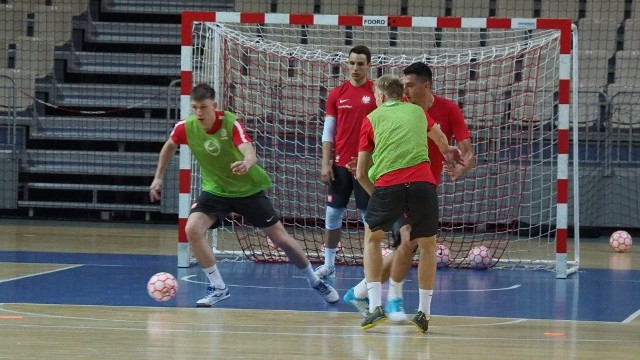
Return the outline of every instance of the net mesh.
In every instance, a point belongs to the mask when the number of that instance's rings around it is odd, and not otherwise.
[[[557,31],[450,29],[412,29],[271,25],[225,25],[217,23],[194,23],[193,82],[211,82],[218,86],[221,107],[239,115],[252,135],[262,167],[273,176],[275,186],[269,194],[289,233],[299,241],[312,260],[322,261],[326,188],[320,181],[321,136],[325,101],[330,90],[343,82],[348,74],[346,63],[349,45],[366,44],[372,51],[371,79],[387,73],[400,75],[402,68],[416,61],[425,61],[433,67],[435,92],[456,102],[462,109],[471,134],[479,165],[464,178],[455,182],[443,177],[439,192],[441,226],[437,240],[451,249],[453,266],[469,266],[465,259],[471,247],[483,245],[492,250],[494,266],[552,267],[555,254],[555,161],[559,36]],[[263,233],[244,225],[242,217],[229,218],[231,226],[218,233],[218,239],[230,238],[223,231],[233,231],[239,241],[218,242],[218,251],[242,253],[252,260],[274,262],[287,261],[284,253],[265,240]],[[351,203],[343,227],[343,236],[337,258],[337,263],[358,264],[362,262],[362,225]],[[197,197],[199,179],[195,176],[192,195]]]

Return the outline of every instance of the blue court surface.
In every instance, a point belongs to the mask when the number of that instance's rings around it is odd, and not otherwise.
[[[566,279],[555,279],[555,274],[549,271],[441,269],[438,273],[432,308],[433,315],[623,322],[629,322],[640,315],[640,270],[583,269]],[[192,307],[204,295],[205,277],[199,267],[176,268],[176,256],[118,255],[3,251],[0,255],[0,262],[13,262],[39,264],[61,264],[58,268],[0,281],[0,303],[74,304],[79,305]],[[215,305],[221,308],[353,312],[352,308],[341,301],[333,305],[325,303],[307,284],[300,272],[292,264],[267,264],[248,262],[220,261],[218,266],[231,291],[231,297]],[[165,303],[154,302],[146,293],[146,282],[151,275],[161,271],[171,272],[178,277],[180,289],[176,298]],[[363,268],[358,266],[339,266],[336,279],[329,281],[342,295],[363,277]],[[415,312],[418,302],[416,271],[413,268],[404,286],[405,305],[409,314]]]

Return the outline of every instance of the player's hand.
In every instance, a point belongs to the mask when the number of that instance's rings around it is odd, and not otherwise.
[[[447,148],[449,148],[447,152],[443,154],[445,158],[446,161],[451,165],[451,164],[455,165],[458,164],[464,166],[465,162],[462,156],[461,150],[454,146],[450,146]]]
[[[149,193],[150,199],[151,202],[155,202],[160,200],[161,198],[160,192],[163,184],[163,180],[161,179],[154,179],[150,187]]]
[[[249,169],[249,168],[246,163],[246,161],[242,160],[244,161],[237,161],[231,164],[231,168],[232,172],[236,175],[243,175],[247,173]]]
[[[347,166],[345,166],[350,173],[355,176],[356,175],[357,163],[357,157],[352,157],[350,162],[345,165]]]
[[[335,180],[334,179],[334,174],[333,169],[331,165],[324,165],[323,163],[321,171],[321,180],[325,185],[329,185],[331,181]]]
[[[463,167],[462,166],[458,166],[454,163],[445,161],[443,169],[450,177],[453,181],[455,181],[462,176]]]

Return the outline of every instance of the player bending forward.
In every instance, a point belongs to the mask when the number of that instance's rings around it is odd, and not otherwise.
[[[156,173],[150,188],[150,201],[159,201],[165,169],[180,144],[187,144],[201,169],[202,177],[202,191],[197,200],[192,206],[185,228],[186,234],[196,259],[209,280],[206,296],[195,303],[199,307],[211,307],[216,303],[229,297],[230,293],[217,267],[215,255],[206,237],[206,231],[210,228],[216,228],[227,215],[232,212],[240,214],[254,226],[262,228],[273,243],[284,251],[295,266],[300,269],[312,288],[327,302],[333,303],[339,300],[338,292],[319,278],[314,272],[308,259],[297,241],[286,232],[269,198],[265,195],[264,190],[272,186],[271,180],[267,173],[257,164],[257,158],[251,139],[235,114],[224,111],[218,111],[213,88],[206,84],[199,84],[193,87],[191,94],[192,115],[177,123],[160,152]]]

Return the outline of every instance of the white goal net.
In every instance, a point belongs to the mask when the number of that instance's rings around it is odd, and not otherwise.
[[[347,57],[350,47],[366,44],[372,51],[371,79],[388,73],[400,75],[403,68],[416,61],[428,62],[434,73],[434,91],[462,107],[479,165],[456,183],[443,176],[439,191],[441,227],[437,239],[451,250],[453,260],[450,266],[467,267],[466,256],[472,247],[483,245],[492,251],[492,266],[531,269],[556,269],[559,249],[566,248],[566,243],[559,246],[556,240],[556,226],[566,228],[566,213],[558,220],[557,202],[559,126],[563,123],[559,102],[559,85],[561,77],[560,34],[559,30],[416,27],[258,24],[194,21],[191,28],[193,44],[183,51],[183,64],[188,57],[192,83],[207,82],[216,87],[220,108],[236,113],[243,121],[255,141],[260,163],[273,178],[275,186],[269,193],[287,230],[300,241],[312,260],[321,261],[327,188],[320,182],[321,140],[325,102],[329,92],[348,78]],[[242,225],[242,218],[234,217],[217,234],[216,250],[243,255],[255,261],[279,262],[288,260],[283,253],[269,244],[263,233]],[[342,248],[337,259],[339,263],[358,264],[362,262],[362,226],[352,205],[343,226]],[[198,196],[198,169],[193,164],[191,198]],[[576,248],[572,254],[560,256],[571,264],[577,262]]]

